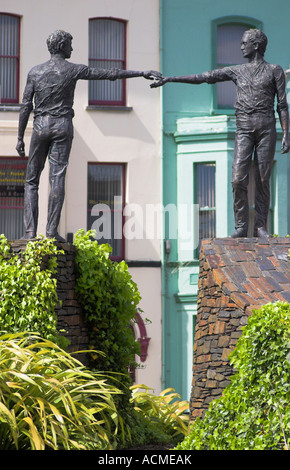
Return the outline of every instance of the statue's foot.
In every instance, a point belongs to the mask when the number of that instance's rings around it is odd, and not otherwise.
[[[247,230],[243,228],[237,228],[233,233],[231,236],[231,238],[246,238],[247,236]]]
[[[21,240],[29,240],[34,239],[36,238],[36,234],[33,232],[24,232],[26,233],[22,236],[24,237],[21,237]]]
[[[254,237],[265,238],[270,238],[270,234],[268,232],[265,228],[266,227],[259,227],[254,230]]]
[[[47,238],[52,239],[54,238],[57,242],[63,243],[67,243],[65,242],[67,241],[56,232],[55,234],[46,234]]]

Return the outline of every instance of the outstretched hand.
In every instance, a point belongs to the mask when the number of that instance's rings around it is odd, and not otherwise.
[[[152,88],[156,88],[162,86],[166,83],[167,83],[167,81],[166,77],[163,77],[161,76],[160,80],[153,82],[155,83],[150,84],[151,89]]]
[[[151,80],[161,79],[162,78],[162,74],[160,72],[152,70],[148,71],[143,72],[144,79],[145,78]]]

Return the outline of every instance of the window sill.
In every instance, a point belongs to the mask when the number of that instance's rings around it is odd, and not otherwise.
[[[217,108],[213,109],[211,114],[214,115],[227,115],[234,116],[235,114],[235,109],[233,108],[223,108],[225,109],[220,108]]]
[[[185,261],[169,261],[165,262],[166,265],[172,267],[178,268],[189,267],[194,267],[199,266],[199,258],[197,258],[193,257],[191,260]],[[193,256],[195,256],[194,254]]]
[[[88,105],[86,108],[86,110],[91,111],[123,111],[128,112],[133,110],[133,108],[132,107],[124,106],[105,105],[104,105]]]
[[[21,108],[21,104],[16,104],[18,103],[12,104],[5,103],[3,104],[4,103],[0,104],[0,112],[19,112]]]

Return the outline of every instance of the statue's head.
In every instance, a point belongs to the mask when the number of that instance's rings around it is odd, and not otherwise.
[[[258,29],[250,29],[245,32],[252,43],[257,44],[258,44],[258,50],[261,55],[264,56],[266,49],[268,41],[267,37],[264,32]]]
[[[64,49],[66,45],[70,45],[71,47],[72,36],[71,34],[66,32],[62,30],[57,30],[50,34],[50,35],[47,40],[47,45],[48,49],[51,54],[56,54],[64,51]]]

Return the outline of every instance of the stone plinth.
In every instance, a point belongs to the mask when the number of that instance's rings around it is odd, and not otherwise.
[[[75,290],[76,278],[75,260],[76,252],[74,245],[67,243],[58,243],[57,246],[65,253],[57,255],[57,263],[58,267],[56,276],[57,280],[57,294],[59,302],[55,310],[58,320],[58,328],[66,331],[62,334],[68,338],[70,342],[69,351],[71,352],[87,350],[88,346],[88,332],[84,322],[84,318],[82,309],[77,299]],[[25,250],[27,241],[23,240],[18,240],[14,241],[9,241],[11,247],[14,252],[20,254]],[[79,354],[75,357],[86,363],[85,354]]]
[[[270,302],[282,301],[290,302],[290,261],[287,256],[290,248],[290,238],[273,238],[266,240],[256,238],[222,239],[204,240],[201,247],[197,316],[194,343],[192,392],[190,402],[191,417],[201,416],[213,399],[219,397],[227,384],[233,372],[228,360],[229,353],[233,350],[242,332],[242,328],[247,322],[248,316],[256,309]]]

